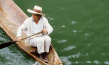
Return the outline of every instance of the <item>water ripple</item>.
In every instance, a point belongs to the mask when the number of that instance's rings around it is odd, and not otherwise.
[[[97,64],[102,63],[96,60],[92,63],[94,63]]]
[[[67,57],[60,57],[60,58],[62,62],[66,62],[65,65],[72,65],[72,62],[71,61],[68,61],[68,58]],[[66,62],[67,61],[67,62]]]
[[[86,61],[86,63],[91,63],[91,61]]]
[[[104,64],[109,64],[109,62],[107,61],[105,61]]]
[[[2,42],[6,41],[6,39],[2,37],[0,37],[0,42]]]
[[[78,22],[74,21],[69,22],[72,24],[76,24]]]
[[[57,43],[64,43],[68,40],[58,40]]]
[[[54,20],[54,18],[48,17],[48,19],[53,20]]]
[[[73,30],[74,33],[76,33],[76,30]]]
[[[77,54],[68,56],[68,58],[77,58],[81,55],[79,51]]]
[[[89,33],[85,33],[85,36],[90,36],[90,34]]]
[[[73,46],[70,46],[66,48],[65,48],[62,50],[60,51],[66,51],[71,50],[77,47]]]

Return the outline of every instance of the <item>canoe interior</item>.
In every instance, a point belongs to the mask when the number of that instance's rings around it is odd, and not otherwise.
[[[16,40],[16,35],[18,27],[23,23],[26,18],[28,18],[28,17],[15,3],[11,0],[0,0],[0,26],[12,40]],[[40,60],[42,59],[39,59],[35,56],[30,53],[30,52],[34,51],[33,52],[37,50],[36,48],[29,46],[25,43],[25,40],[21,41],[23,42],[18,42],[16,43],[20,49],[21,49],[37,61],[43,65],[47,65],[47,64],[51,65],[55,64],[53,65],[62,65],[60,58],[59,59],[58,55],[52,45],[51,44],[49,55],[48,53],[49,61],[50,62],[46,63],[42,61]],[[26,37],[26,35],[24,32],[22,35],[22,38]]]

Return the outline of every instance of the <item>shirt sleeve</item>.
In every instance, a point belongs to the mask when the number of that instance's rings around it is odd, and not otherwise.
[[[18,28],[17,35],[16,37],[21,36],[22,32],[23,30],[24,32],[27,28],[27,24],[28,20],[27,18],[22,25]]]
[[[52,26],[51,26],[46,18],[44,18],[44,28],[47,29],[48,33],[46,34],[48,34],[52,33],[53,29]]]

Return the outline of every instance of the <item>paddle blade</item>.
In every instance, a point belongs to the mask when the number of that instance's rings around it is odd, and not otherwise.
[[[0,49],[7,47],[15,43],[16,42],[18,41],[10,41],[12,42],[7,42],[0,44]]]

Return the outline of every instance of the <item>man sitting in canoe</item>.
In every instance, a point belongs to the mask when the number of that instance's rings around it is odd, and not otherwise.
[[[43,13],[42,12],[42,8],[38,6],[34,6],[33,10],[29,9],[26,10],[30,13],[32,13],[32,17],[27,18],[22,25],[18,28],[17,35],[17,41],[21,41],[21,37],[22,31],[25,31],[27,35],[28,36],[32,35],[41,31],[43,32],[39,34],[34,36],[27,39],[31,46],[36,47],[37,47],[38,55],[39,57],[44,59],[47,60],[48,60],[47,54],[49,51],[50,46],[51,42],[51,38],[48,36],[51,32],[52,34],[53,29],[51,25],[49,24],[47,19],[45,18]]]

